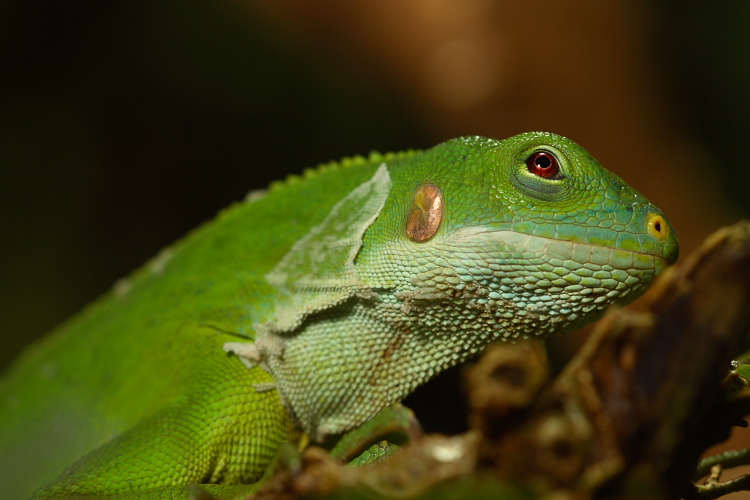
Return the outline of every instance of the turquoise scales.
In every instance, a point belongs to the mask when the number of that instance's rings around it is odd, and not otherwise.
[[[298,442],[301,428],[316,440],[359,429],[386,405],[399,400],[438,372],[471,356],[494,340],[555,335],[594,319],[608,304],[633,300],[661,270],[677,258],[677,239],[660,211],[572,142],[553,134],[528,133],[502,141],[474,137],[451,140],[427,151],[373,156],[330,165],[274,186],[265,194],[233,206],[161,254],[84,311],[29,349],[0,381],[0,498],[27,498],[35,488],[49,484],[35,498],[118,495],[119,500],[186,498],[186,484],[216,482],[225,485],[207,487],[220,498],[234,498],[248,492],[228,485],[256,483],[283,442]]]

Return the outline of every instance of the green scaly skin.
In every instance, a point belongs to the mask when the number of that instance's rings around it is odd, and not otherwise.
[[[648,227],[662,212],[572,142],[554,134],[530,133],[499,141],[476,137],[451,140],[427,151],[354,159],[324,167],[272,187],[267,194],[233,206],[161,254],[92,305],[24,352],[0,383],[0,498],[24,499],[41,487],[34,498],[71,498],[84,495],[128,499],[185,498],[191,483],[256,484],[284,443],[299,444],[303,432],[320,441],[357,428],[440,371],[468,359],[494,340],[549,336],[574,328],[597,317],[609,304],[633,301],[662,269],[677,259],[676,235],[662,217],[659,234]],[[410,239],[405,226],[417,189],[427,181],[440,188],[445,213],[435,235],[422,243]],[[560,163],[560,179],[545,179],[530,172],[525,160],[538,149],[552,153]],[[223,498],[242,497],[249,487],[211,486],[207,489]]]

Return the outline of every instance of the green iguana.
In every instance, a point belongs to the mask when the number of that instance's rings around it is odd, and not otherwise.
[[[206,489],[223,499],[243,496],[258,482],[284,443],[319,442],[369,428],[363,425],[442,370],[466,360],[494,341],[545,337],[578,327],[600,315],[609,304],[633,301],[678,254],[677,237],[660,210],[571,141],[550,133],[526,133],[501,141],[478,137],[455,138],[428,150],[356,158],[310,170],[231,207],[160,254],[83,311],[25,351],[0,381],[0,497],[5,499],[82,497],[130,499],[186,498],[189,483],[219,484]]]

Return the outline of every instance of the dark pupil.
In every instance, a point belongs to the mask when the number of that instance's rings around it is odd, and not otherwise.
[[[536,159],[535,163],[538,168],[543,170],[551,167],[551,160],[547,155],[543,154],[539,154]]]

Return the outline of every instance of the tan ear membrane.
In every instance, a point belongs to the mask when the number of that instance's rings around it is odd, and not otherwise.
[[[424,183],[416,190],[406,224],[406,229],[408,237],[415,242],[425,242],[431,239],[435,234],[439,228],[443,216],[444,206],[442,193],[438,187],[431,183]]]

